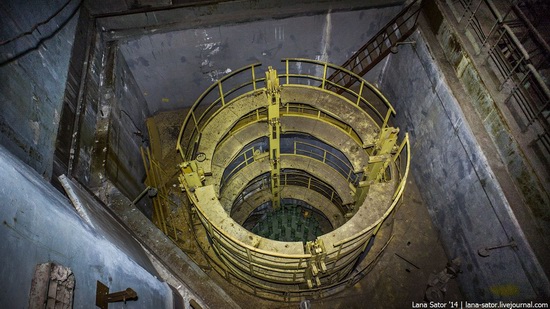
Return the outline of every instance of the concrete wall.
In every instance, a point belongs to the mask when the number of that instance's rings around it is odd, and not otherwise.
[[[72,173],[74,177],[93,190],[100,188],[107,178],[113,183],[132,201],[144,188],[145,171],[140,153],[140,146],[147,146],[149,139],[145,121],[150,115],[147,105],[124,58],[121,57],[116,45],[105,41],[101,34],[92,38],[89,60],[85,68],[86,75],[83,81],[84,85],[78,125],[78,131],[74,133],[78,138],[75,147],[75,156]],[[148,206],[140,203],[140,209],[150,216],[150,210]]]
[[[305,16],[296,16],[278,19],[250,20],[213,27],[201,27],[168,32],[161,32],[143,35],[136,39],[126,40],[121,44],[121,50],[138,84],[148,103],[151,113],[182,108],[191,106],[201,93],[213,83],[229,73],[246,65],[259,62],[264,65],[257,70],[258,77],[263,77],[268,66],[276,68],[282,73],[285,65],[279,60],[286,57],[315,59],[330,62],[338,65],[342,64],[386,23],[399,12],[400,6],[364,10],[325,12],[321,14]]]
[[[109,110],[100,106],[100,92],[104,81],[100,75],[105,64],[103,46],[98,38],[97,34],[89,37],[84,44],[90,44],[87,57],[87,61],[83,64],[83,76],[81,82],[81,88],[80,101],[77,108],[77,117],[78,121],[75,120],[74,132],[71,132],[76,138],[71,152],[73,152],[72,166],[70,174],[82,183],[87,185],[93,181],[91,172],[92,168],[92,158],[97,145],[96,141],[96,137],[98,126],[98,120],[107,120]]]
[[[150,116],[146,103],[123,57],[117,52],[115,56],[115,64],[113,82],[113,96],[108,140],[107,155],[105,165],[105,174],[116,186],[132,200],[144,189],[145,171],[139,148],[148,146],[148,132],[145,123],[145,119]]]
[[[410,132],[412,147],[412,173],[420,189],[433,221],[438,228],[449,258],[460,257],[463,263],[462,272],[458,277],[465,297],[470,301],[495,300],[526,300],[548,297],[548,282],[511,210],[507,200],[488,163],[487,158],[478,144],[488,142],[476,139],[442,71],[421,34],[417,33],[411,38],[417,41],[416,46],[401,46],[398,53],[390,56],[382,81],[381,90],[394,105],[397,112],[396,123],[404,131]],[[509,243],[512,238],[518,243],[518,249],[508,247],[491,252],[491,256],[483,258],[477,254],[479,249]]]
[[[80,117],[81,90],[87,84],[82,82],[85,78],[84,70],[87,66],[90,47],[89,40],[93,35],[91,31],[93,27],[89,14],[85,7],[81,7],[80,14],[76,28],[72,51],[68,69],[64,96],[60,114],[59,126],[55,146],[53,168],[51,182],[61,190],[61,186],[58,182],[58,176],[70,174],[70,170],[74,168],[75,157],[78,157],[74,150],[74,146],[78,144],[79,134],[73,134],[75,127],[79,126],[81,121]]]
[[[447,19],[440,23],[434,22],[429,26],[436,35],[436,38],[443,51],[443,55],[448,62],[465,93],[464,101],[469,104],[463,105],[474,115],[479,127],[485,132],[489,142],[480,145],[485,152],[489,154],[491,166],[495,172],[513,212],[526,236],[532,245],[548,277],[550,274],[550,241],[550,198],[544,187],[544,181],[536,174],[535,169],[544,171],[548,166],[537,164],[532,156],[527,155],[530,146],[526,145],[523,137],[513,133],[514,120],[508,119],[504,115],[508,108],[503,105],[506,99],[496,92],[498,86],[494,82],[486,73],[494,73],[490,60],[482,56],[476,59],[459,36],[460,31]],[[437,16],[439,8],[432,4],[430,11],[431,16]],[[484,70],[484,62],[488,64],[488,72]]]
[[[75,276],[74,308],[91,308],[95,306],[95,288],[97,279],[108,285],[113,292],[123,290],[129,287],[137,292],[139,299],[135,301],[128,301],[125,305],[121,303],[110,305],[109,308],[172,308],[172,293],[169,287],[154,276],[155,272],[142,249],[127,239],[132,237],[115,228],[118,234],[114,235],[97,225],[93,227],[85,222],[79,217],[67,198],[63,196],[48,183],[21,161],[13,157],[5,148],[0,146],[0,184],[0,199],[2,203],[0,210],[0,261],[2,265],[0,269],[0,307],[5,308],[26,308],[35,265],[50,261],[70,268]],[[116,226],[110,223],[106,226],[112,230]],[[97,219],[108,221],[104,214]]]
[[[46,2],[36,0],[23,2],[10,0],[0,3],[0,76],[0,143],[46,178],[50,177],[52,173],[54,147],[60,116],[71,49],[78,17],[78,1],[71,1],[65,6],[66,1],[58,0]]]

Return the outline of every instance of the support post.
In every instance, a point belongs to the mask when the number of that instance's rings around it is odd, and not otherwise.
[[[266,97],[268,109],[269,139],[269,145],[271,182],[272,204],[273,209],[277,209],[280,208],[280,107],[281,101],[280,97],[281,89],[276,69],[275,71],[271,66],[266,73]]]
[[[382,181],[386,170],[393,158],[393,154],[396,150],[397,137],[399,130],[398,128],[389,127],[385,128],[382,128],[379,136],[375,143],[375,147],[369,158],[368,164],[364,169],[364,173],[363,178],[360,182],[355,194],[356,200],[356,207],[353,209],[358,209],[365,199],[372,184]]]

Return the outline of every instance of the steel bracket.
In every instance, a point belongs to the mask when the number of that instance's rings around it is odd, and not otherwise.
[[[99,281],[97,281],[96,292],[96,306],[102,309],[107,309],[109,303],[115,302],[119,302],[123,301],[125,304],[127,300],[137,300],[138,296],[136,292],[133,289],[129,288],[123,291],[111,293],[109,293],[109,289],[106,285]]]
[[[306,274],[306,281],[308,284],[309,288],[313,288],[315,282],[315,286],[320,286],[321,282],[319,276],[320,273],[324,273],[328,270],[325,262],[326,256],[326,250],[323,242],[321,239],[317,239],[314,241],[310,241],[306,243],[305,248],[307,253],[311,254],[311,258],[307,261],[308,267]]]
[[[205,179],[205,175],[203,169],[199,167],[197,161],[193,160],[194,161],[187,161],[180,164],[181,169],[183,177],[180,175],[179,179],[181,184],[183,185],[182,189],[188,189],[193,190],[198,187],[202,186]]]

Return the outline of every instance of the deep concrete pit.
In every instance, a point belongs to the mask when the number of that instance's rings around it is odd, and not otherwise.
[[[15,286],[28,286],[34,265],[51,260],[70,266],[76,276],[75,305],[86,306],[93,302],[93,291],[78,282],[102,280],[114,288],[126,289],[125,283],[137,286],[142,302],[127,306],[171,307],[171,291],[154,275],[180,286],[179,293],[207,307],[296,307],[296,303],[271,302],[239,290],[209,266],[206,252],[201,252],[192,233],[192,213],[184,212],[170,239],[149,221],[153,215],[150,197],[143,198],[136,209],[130,202],[145,188],[140,146],[151,146],[145,119],[154,117],[159,132],[161,161],[165,168],[170,199],[185,204],[177,186],[178,157],[173,144],[185,114],[198,95],[213,82],[241,66],[259,61],[282,70],[281,57],[305,57],[341,64],[401,8],[393,1],[385,1],[386,7],[368,8],[360,1],[305,3],[295,1],[252,3],[230,2],[205,5],[168,7],[167,1],[148,1],[152,6],[129,8],[124,2],[87,3],[76,13],[73,4],[54,16],[55,23],[44,24],[21,40],[17,36],[55,12],[55,6],[30,8],[34,3],[5,4],[0,12],[7,37],[16,39],[0,46],[0,89],[3,112],[0,122],[0,141],[19,161],[2,152],[4,196],[10,207],[3,207],[1,232],[5,240],[1,259],[11,267],[4,267],[1,275]],[[410,134],[413,147],[412,174],[402,204],[392,216],[392,224],[383,224],[372,249],[386,248],[381,255],[368,258],[365,278],[339,294],[309,301],[318,307],[410,307],[411,301],[423,302],[429,276],[444,270],[449,259],[460,258],[464,267],[456,280],[449,281],[445,300],[491,301],[548,300],[547,229],[547,203],[526,167],[521,128],[506,122],[505,95],[494,92],[499,85],[486,76],[491,66],[483,64],[484,47],[471,48],[450,10],[456,3],[426,0],[418,31],[410,38],[417,44],[401,46],[365,76],[396,105],[397,115],[391,122]],[[95,230],[78,217],[69,202],[38,177],[57,183],[57,176],[65,173],[93,192],[134,232],[113,232],[119,234],[129,233],[151,250],[130,250],[102,229]],[[26,306],[27,289],[15,291],[7,286],[0,295],[0,303],[13,307]],[[479,256],[479,249],[509,243],[513,238],[518,248],[504,247],[488,257]],[[69,233],[60,225],[44,222],[54,214],[72,226]],[[167,210],[173,216],[179,209],[171,203]],[[205,233],[195,235],[208,248]],[[535,169],[538,176],[546,168],[544,164]],[[149,253],[156,270],[146,260]],[[29,164],[39,175],[25,167]],[[64,99],[62,86],[67,83]]]

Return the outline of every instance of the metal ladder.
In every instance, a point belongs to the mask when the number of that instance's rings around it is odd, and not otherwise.
[[[361,76],[365,74],[383,59],[391,52],[391,48],[407,39],[416,29],[418,16],[420,11],[420,1],[415,0],[405,8],[387,24],[352,56],[341,67]],[[329,76],[328,80],[345,88],[348,88],[356,82],[356,79],[351,78],[349,74],[341,70],[336,70]],[[338,93],[342,93],[344,89],[335,85],[328,83],[325,88]]]

